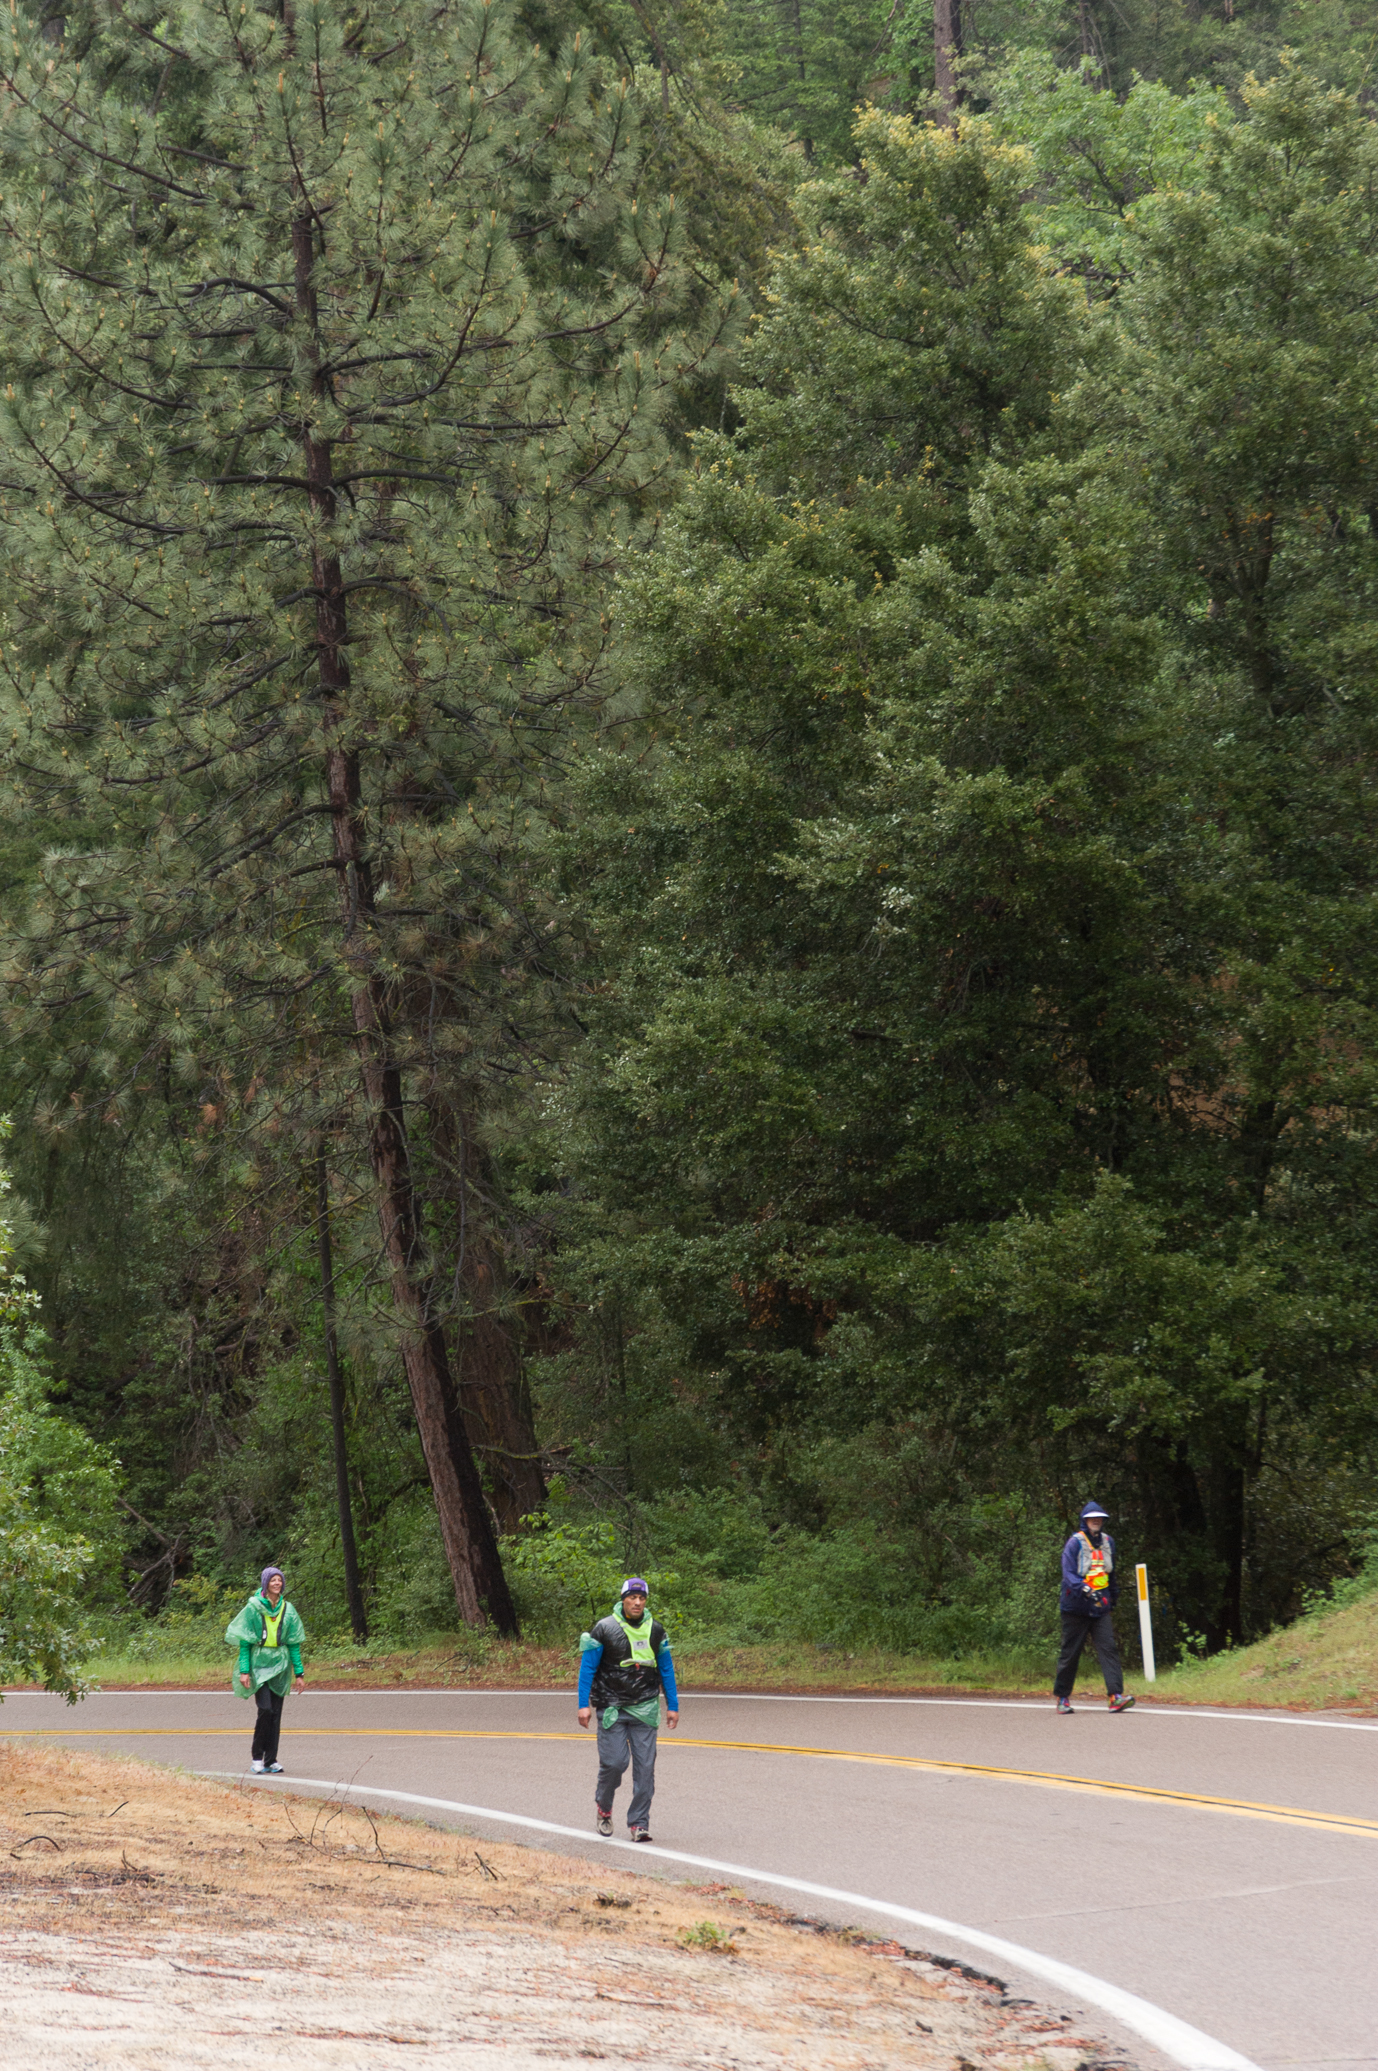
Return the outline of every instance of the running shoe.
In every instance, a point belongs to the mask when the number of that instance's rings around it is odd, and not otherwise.
[[[265,1763],[260,1759],[255,1758],[251,1762],[251,1773],[260,1774],[264,1773],[265,1769]]]
[[[275,1761],[264,1765],[266,1774],[279,1775],[284,1773],[283,1766]]]
[[[1136,1701],[1134,1694],[1118,1693],[1110,1698],[1108,1707],[1111,1712],[1120,1712],[1133,1707]]]
[[[1056,1700],[1056,1709],[1059,1714],[1069,1715],[1073,1713],[1074,1708],[1069,1698],[1061,1697]]]
[[[613,1832],[613,1827],[610,1813],[604,1811],[600,1808],[596,1808],[597,1815],[596,1824],[596,1829],[599,1834],[609,1838]]]
[[[652,1838],[648,1828],[643,1826],[637,1827],[629,1827],[629,1839],[635,1843],[649,1843]]]

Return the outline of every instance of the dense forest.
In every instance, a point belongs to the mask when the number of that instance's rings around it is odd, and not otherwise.
[[[1162,1647],[1214,1651],[1265,1632],[1371,1561],[1378,1532],[1378,792],[1378,41],[1351,0],[839,0],[376,0],[78,0],[60,13],[25,2],[6,31],[0,133],[0,696],[9,743],[0,884],[1,1101],[11,1182],[0,1263],[0,1649],[7,1671],[64,1682],[95,1639],[224,1602],[267,1557],[284,1562],[313,1634],[400,1643],[447,1631],[561,1634],[623,1562],[646,1570],[690,1633],[966,1655],[1039,1644],[1056,1619],[1055,1548],[1088,1493],[1158,1576]]]

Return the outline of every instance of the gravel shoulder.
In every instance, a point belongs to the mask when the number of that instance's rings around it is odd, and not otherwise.
[[[247,2044],[307,2067],[424,2063],[521,2071],[590,2061],[762,2071],[797,2065],[837,2071],[1062,2071],[1127,2065],[1102,2038],[979,1977],[864,1935],[825,1930],[717,1886],[694,1887],[313,1800],[212,1783],[143,1763],[0,1743],[0,1963],[5,2007],[0,2062],[59,2071],[186,2071],[224,2062]]]

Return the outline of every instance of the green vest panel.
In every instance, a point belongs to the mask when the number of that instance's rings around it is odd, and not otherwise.
[[[614,1611],[613,1616],[628,1639],[631,1649],[631,1660],[640,1666],[655,1667],[656,1662],[651,1643],[652,1620],[648,1609],[644,1614],[639,1628],[630,1626],[622,1617],[619,1611]]]

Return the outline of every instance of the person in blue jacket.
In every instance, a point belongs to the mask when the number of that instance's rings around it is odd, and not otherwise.
[[[680,1716],[673,1661],[663,1624],[648,1615],[648,1584],[639,1576],[624,1580],[616,1607],[582,1636],[577,1708],[579,1723],[586,1730],[596,1709],[599,1765],[595,1796],[596,1831],[611,1836],[613,1801],[630,1759],[634,1788],[628,1810],[628,1833],[632,1842],[650,1842],[649,1813],[653,1795],[661,1696],[665,1695],[667,1727],[675,1730]]]
[[[1065,1542],[1061,1566],[1061,1644],[1054,1685],[1056,1708],[1060,1714],[1072,1714],[1071,1696],[1081,1655],[1088,1639],[1094,1647],[1105,1682],[1111,1711],[1118,1712],[1133,1707],[1135,1698],[1124,1693],[1123,1674],[1111,1615],[1118,1597],[1114,1541],[1106,1530],[1107,1513],[1097,1502],[1087,1502],[1080,1514],[1080,1529]]]

